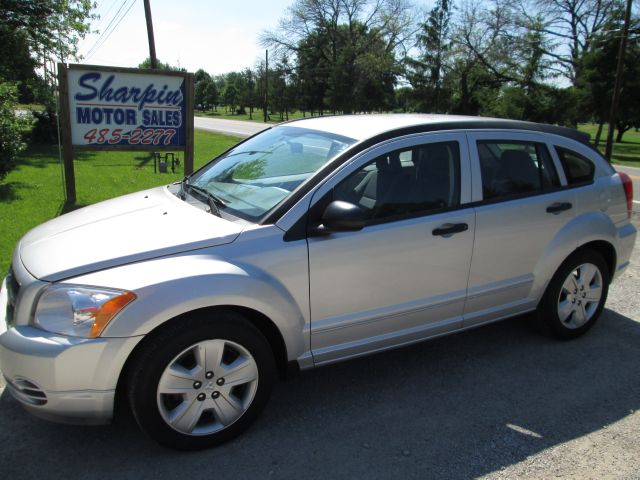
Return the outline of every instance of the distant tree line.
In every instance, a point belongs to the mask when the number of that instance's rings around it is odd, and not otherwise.
[[[446,113],[493,116],[575,126],[578,122],[606,123],[612,94],[617,51],[622,27],[624,2],[620,0],[437,0],[430,11],[421,13],[404,0],[297,0],[287,11],[275,30],[262,32],[261,40],[272,56],[266,80],[264,60],[242,71],[213,76],[200,69],[196,74],[196,108],[255,114],[268,98],[270,115],[285,120],[290,112],[297,111],[312,115],[385,111]],[[633,19],[626,55],[620,112],[617,124],[617,141],[631,128],[640,126],[640,19]]]

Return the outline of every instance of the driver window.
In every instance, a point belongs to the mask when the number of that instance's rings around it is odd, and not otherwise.
[[[393,151],[378,157],[357,170],[335,187],[333,199],[346,201],[358,205],[366,211],[369,221],[373,223],[433,213],[457,206],[460,202],[460,157],[458,141],[425,144]]]

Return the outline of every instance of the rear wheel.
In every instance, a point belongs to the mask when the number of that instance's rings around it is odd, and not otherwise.
[[[548,287],[540,307],[540,313],[543,319],[559,338],[568,339],[578,337],[590,329],[600,316],[607,298],[609,282],[609,273],[606,262],[599,253],[589,250],[585,250],[577,253],[568,258],[559,269],[554,276]]]
[[[143,430],[158,442],[169,447],[185,450],[207,448],[231,439],[243,431],[255,420],[267,401],[275,375],[275,364],[270,346],[262,334],[243,317],[232,312],[223,312],[213,319],[186,319],[150,339],[136,360],[129,378],[129,399],[135,418]]]

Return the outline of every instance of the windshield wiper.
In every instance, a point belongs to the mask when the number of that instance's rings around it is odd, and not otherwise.
[[[202,187],[184,182],[183,184],[186,191],[194,191],[205,197],[212,213],[218,216],[221,216],[220,211],[220,207],[226,207],[227,203],[219,197],[214,194],[206,189]]]
[[[189,181],[189,177],[188,175],[184,177],[180,183],[180,190],[178,195],[181,200],[184,200],[186,195],[186,190],[185,188],[187,184],[188,186]]]

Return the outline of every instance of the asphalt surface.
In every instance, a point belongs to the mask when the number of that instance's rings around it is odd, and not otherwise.
[[[455,479],[481,477],[490,479],[511,478],[640,479],[640,249],[636,247],[631,266],[611,288],[608,304],[600,320],[586,336],[566,343],[544,336],[530,326],[529,318],[521,317],[401,349],[307,372],[290,381],[277,384],[272,398],[263,415],[251,429],[235,441],[212,450],[185,454],[164,449],[145,437],[126,415],[118,424],[101,427],[81,427],[54,424],[29,416],[7,392],[0,391],[0,478],[129,478],[133,479],[221,477],[226,479],[245,478],[315,479],[320,478],[422,478]]]
[[[258,123],[257,122],[232,120],[194,116],[194,127],[197,129],[227,134],[232,136],[245,137],[252,135],[272,126],[271,124]]]

